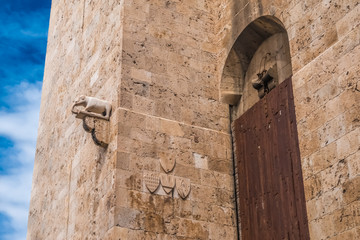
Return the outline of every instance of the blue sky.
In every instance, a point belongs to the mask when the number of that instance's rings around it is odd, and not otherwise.
[[[1,5],[0,12],[0,20],[1,24],[0,33],[0,79],[1,84],[0,91],[0,240],[17,240],[26,238],[28,212],[35,150],[42,82],[44,67],[51,0],[0,0]]]

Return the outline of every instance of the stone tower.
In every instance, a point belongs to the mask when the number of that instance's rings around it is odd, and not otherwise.
[[[247,239],[245,225],[251,217],[240,213],[244,206],[242,165],[241,154],[247,151],[235,146],[242,141],[234,133],[237,121],[258,103],[265,102],[288,80],[296,118],[290,121],[295,128],[294,139],[298,140],[299,172],[294,171],[295,196],[305,213],[302,222],[311,239],[360,239],[360,77],[360,5],[358,0],[313,1],[277,0],[99,0],[60,1],[53,0],[50,21],[40,118],[28,228],[27,239]],[[112,106],[109,120],[101,114],[107,104]],[[271,75],[271,80],[262,81],[267,74]],[[75,102],[84,104],[73,108]],[[254,175],[253,180],[264,178]]]

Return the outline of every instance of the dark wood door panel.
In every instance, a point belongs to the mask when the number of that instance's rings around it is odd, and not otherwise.
[[[237,166],[239,201],[239,214],[241,221],[241,232],[243,240],[270,239],[278,240],[283,239],[309,239],[301,166],[298,144],[295,112],[291,82],[289,78],[273,90],[233,123],[233,129],[235,137],[235,153],[237,161]]]

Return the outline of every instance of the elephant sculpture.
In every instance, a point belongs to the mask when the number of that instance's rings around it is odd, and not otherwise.
[[[78,97],[78,98],[75,102],[72,107],[72,113],[77,114],[77,115],[81,114],[84,116],[88,116],[97,117],[102,119],[109,120],[111,112],[112,107],[110,103],[106,101],[92,97],[82,95]],[[78,106],[83,106],[84,108],[83,110],[79,110],[74,108]]]

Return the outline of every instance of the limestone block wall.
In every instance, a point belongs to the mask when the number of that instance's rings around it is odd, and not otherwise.
[[[359,0],[312,1],[278,0],[195,0],[153,1],[137,0],[63,1],[53,0],[52,4],[40,120],[27,239],[237,239],[236,216],[229,106],[220,101],[220,88],[224,65],[234,42],[249,23],[262,16],[271,15],[281,21],[288,34],[292,69],[294,93],[310,232],[312,239],[360,239],[359,203],[359,76]],[[113,107],[110,123],[110,142],[107,148],[98,147],[84,130],[81,121],[71,114],[71,106],[75,98],[82,94],[110,101]],[[161,184],[152,194],[149,189],[149,175],[159,177],[164,175],[170,179],[182,179],[190,184],[190,192],[184,200],[178,192],[178,184],[168,194]],[[175,163],[172,171],[165,171],[161,163]],[[225,88],[230,88],[235,84],[231,81]]]
[[[116,174],[116,192],[117,200],[115,212],[115,226],[109,233],[111,239],[121,235],[125,239],[236,239],[236,221],[231,142],[229,130],[229,116],[228,105],[220,103],[218,91],[219,86],[216,41],[214,33],[215,22],[214,17],[217,2],[185,1],[131,1],[125,1],[124,10],[125,17],[124,21],[122,69],[118,115],[118,140]],[[192,189],[187,198],[183,199],[178,192],[179,186],[177,182],[172,193],[165,193],[163,181],[153,194],[148,190],[147,174],[152,174],[156,177],[166,174],[169,178],[188,180]],[[173,171],[165,172],[160,162],[176,162]]]
[[[230,139],[228,106],[218,101],[217,54],[212,42],[214,24],[212,7],[199,2],[129,1],[75,1],[71,2],[53,1],[44,82],[40,124],[29,222],[28,239],[151,239],[169,239],[175,236],[180,239],[236,239],[236,230],[231,143]],[[73,100],[80,94],[97,97],[111,102],[113,107],[110,123],[110,142],[107,148],[98,147],[93,142],[90,135],[84,131],[81,121],[70,114]],[[179,185],[168,195],[160,185],[156,193],[150,193],[143,178],[150,173],[158,176],[164,175],[190,183],[190,193],[183,200],[178,191]],[[161,166],[160,161],[176,161],[174,170],[166,173]]]
[[[312,239],[356,239],[360,237],[359,206],[359,200],[360,194],[358,185],[360,173],[359,168],[360,137],[359,132],[359,104],[360,100],[359,83],[359,50],[360,36],[359,1],[337,1],[223,1],[219,13],[218,24],[219,54],[220,62],[224,63],[231,48],[237,38],[247,25],[259,17],[269,15],[274,16],[282,22],[288,34],[292,66],[294,94],[303,171],[310,234]]]
[[[309,4],[307,8],[301,4],[295,5],[293,11],[297,12],[301,9],[312,9],[304,15],[304,19],[298,20],[294,27],[297,33],[290,41],[291,48],[295,53],[293,58],[295,102],[296,106],[300,144],[305,182],[305,191],[307,202],[310,233],[314,239],[356,239],[360,237],[360,214],[359,210],[360,202],[360,193],[358,184],[360,177],[359,165],[360,161],[360,130],[359,125],[360,113],[359,109],[360,97],[359,87],[360,83],[359,72],[360,34],[359,1],[343,1],[325,2]],[[305,21],[311,22],[309,27],[302,29]]]
[[[115,158],[117,145],[115,113],[110,122],[110,143],[107,149],[96,146],[92,140],[90,134],[84,131],[81,120],[76,118],[71,112],[71,107],[75,99],[80,95],[94,96],[111,102],[115,110],[118,102],[118,89],[121,79],[121,67],[123,6],[122,1],[54,1],[52,3],[41,107],[33,182],[28,225],[28,239],[101,239],[113,223],[115,204],[114,200],[115,188]]]

